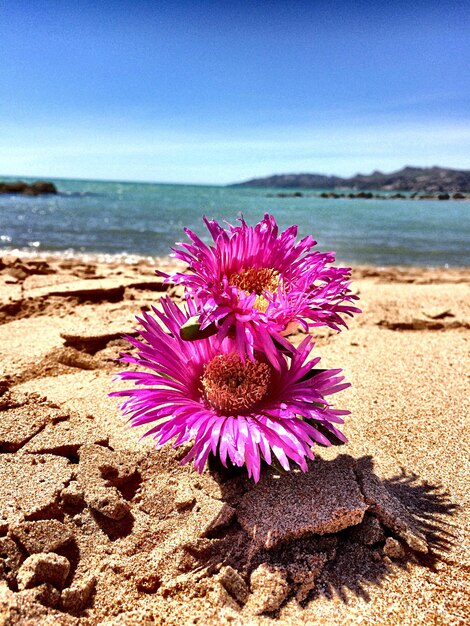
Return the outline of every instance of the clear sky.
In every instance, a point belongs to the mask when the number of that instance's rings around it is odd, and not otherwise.
[[[378,169],[390,171],[406,165],[440,165],[470,170],[470,2],[445,0],[372,2],[306,1],[263,2],[104,0],[0,0],[0,175],[11,175],[207,183],[227,183],[275,173],[310,172],[346,175]]]

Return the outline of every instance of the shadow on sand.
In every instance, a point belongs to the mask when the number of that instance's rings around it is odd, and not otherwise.
[[[371,600],[367,588],[372,584],[381,586],[384,580],[391,575],[398,575],[397,568],[407,571],[412,563],[436,571],[436,563],[446,560],[446,554],[452,549],[456,536],[450,519],[460,507],[451,501],[448,494],[443,487],[423,481],[414,473],[408,472],[402,467],[400,474],[381,481],[383,487],[405,507],[412,527],[425,538],[429,552],[425,554],[406,549],[403,556],[392,561],[385,554],[381,545],[366,546],[351,540],[351,529],[347,529],[340,534],[335,558],[327,564],[317,581],[309,600],[322,595],[329,598],[336,596],[347,604],[350,592],[366,601]],[[368,472],[376,479],[372,457],[363,457],[357,461],[362,467],[363,472]],[[385,534],[392,537],[396,535],[386,528]]]
[[[286,572],[291,595],[295,596],[302,605],[321,596],[329,598],[338,597],[347,604],[350,593],[370,601],[368,590],[369,585],[381,585],[389,575],[399,575],[399,569],[406,571],[414,564],[435,570],[438,561],[444,561],[455,540],[451,518],[460,507],[449,499],[449,495],[442,487],[424,482],[415,474],[402,469],[399,475],[383,480],[374,473],[373,457],[365,456],[349,461],[355,466],[356,479],[369,507],[361,524],[349,527],[337,533],[328,535],[306,535],[283,543],[274,549],[261,548],[237,523],[218,535],[219,542],[201,556],[206,565],[212,560],[233,567],[248,581],[252,572],[263,563]],[[315,496],[311,491],[311,483],[304,473],[289,477],[294,495],[293,502],[279,505],[277,511],[265,510],[274,530],[286,517],[298,515],[297,501],[303,501],[310,492],[315,507]],[[246,483],[240,471],[216,470],[214,465],[212,475],[219,484],[225,499],[237,509],[237,502],[230,501],[230,494],[234,492],[234,484],[241,483],[243,491],[256,491],[259,487]],[[316,458],[310,470],[321,475],[323,465],[340,466],[343,455],[332,461]],[[324,564],[311,580],[312,565],[324,557]],[[365,528],[372,521],[379,533],[374,540]],[[414,539],[421,551],[412,549]],[[377,498],[375,504],[370,498],[372,491]],[[327,499],[331,495],[327,492],[319,495]],[[395,554],[389,549],[390,545],[399,551]],[[261,499],[266,491],[259,490]],[[304,581],[311,581],[307,588]]]

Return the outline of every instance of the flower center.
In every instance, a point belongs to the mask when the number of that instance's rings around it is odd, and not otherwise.
[[[244,364],[238,354],[218,355],[205,365],[201,381],[205,398],[215,408],[230,414],[246,411],[252,408],[264,398],[267,394],[272,375],[272,367],[267,363],[247,360]]]
[[[262,295],[266,292],[273,293],[278,289],[280,275],[278,271],[272,268],[249,268],[237,273],[231,275],[228,282],[239,289],[244,291],[248,294],[255,292],[257,296],[255,302],[254,307],[259,310],[265,312],[269,305],[269,301]]]

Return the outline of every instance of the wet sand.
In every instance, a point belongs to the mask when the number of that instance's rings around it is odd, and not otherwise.
[[[135,327],[134,316],[167,294],[179,299],[180,289],[162,284],[150,265],[1,258],[0,267],[0,624],[286,624],[464,624],[469,612],[469,412],[470,282],[467,269],[355,268],[353,278],[363,311],[342,334],[318,328],[316,346],[324,367],[342,367],[352,387],[337,396],[336,406],[352,410],[343,430],[350,440],[345,447],[320,448],[309,473],[278,477],[267,471],[256,488],[243,474],[226,473],[214,463],[201,477],[192,467],[178,464],[185,451],[168,447],[155,452],[151,440],[138,441],[141,432],[127,427],[120,416],[117,399],[108,398],[113,374],[123,369],[113,361],[127,345],[120,337]],[[161,260],[160,267],[169,267],[170,260]]]

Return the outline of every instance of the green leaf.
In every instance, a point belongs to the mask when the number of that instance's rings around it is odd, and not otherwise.
[[[188,321],[181,327],[180,332],[180,336],[183,340],[188,341],[193,341],[207,338],[217,333],[217,326],[213,323],[209,325],[209,326],[202,330],[200,329],[201,325],[198,320],[200,316],[196,315],[188,319]]]

